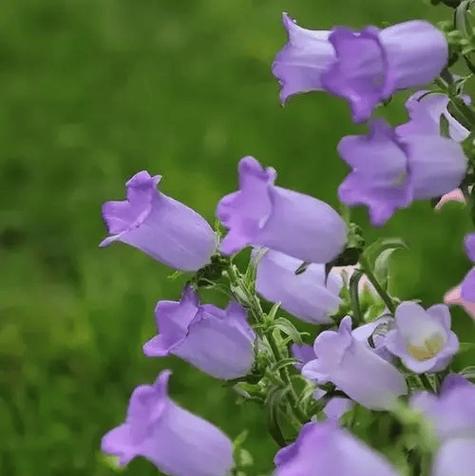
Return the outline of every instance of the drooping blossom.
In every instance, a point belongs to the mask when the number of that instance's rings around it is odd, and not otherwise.
[[[448,131],[450,138],[458,142],[462,142],[469,136],[470,132],[448,112],[449,98],[446,94],[424,91],[418,91],[407,100],[406,105],[410,118],[408,122],[396,128],[397,134],[403,137],[411,135],[440,135],[440,120],[443,116],[448,124]]]
[[[305,364],[301,372],[307,378],[321,384],[331,382],[354,400],[367,408],[377,410],[386,410],[392,408],[398,397],[407,393],[407,387],[404,377],[398,370],[372,350],[367,343],[358,340],[352,335],[351,326],[351,319],[348,315],[341,321],[338,331],[324,331],[315,339],[314,348],[316,359]]]
[[[107,454],[119,457],[119,465],[126,465],[135,457],[143,457],[150,461],[161,471],[171,476],[227,476],[233,465],[233,449],[231,440],[220,430],[212,424],[180,407],[169,398],[167,388],[170,371],[164,370],[153,385],[142,385],[136,388],[131,396],[125,422],[107,433],[102,440],[102,451]]]
[[[464,204],[466,204],[466,200],[464,195],[461,189],[457,188],[448,193],[443,195],[438,202],[435,207],[436,210],[440,210],[446,203],[453,202],[458,202]]]
[[[289,96],[300,93],[323,90],[346,99],[350,103],[355,123],[369,119],[374,109],[379,103],[388,99],[398,90],[419,86],[429,83],[438,76],[447,63],[448,57],[448,47],[444,35],[431,24],[424,21],[411,21],[394,25],[382,30],[371,26],[357,32],[344,27],[336,27],[331,32],[308,30],[298,26],[288,15],[284,13],[283,22],[288,34],[288,43],[277,55],[273,64],[273,73],[281,84],[281,101],[285,102]]]
[[[306,344],[299,344],[293,343],[291,347],[292,356],[298,361],[296,367],[300,370],[306,363],[315,359],[316,358],[314,350],[312,345]]]
[[[352,330],[353,337],[369,346],[375,353],[389,362],[393,362],[394,358],[390,352],[385,348],[385,337],[394,324],[394,319],[384,314],[383,316],[371,322],[362,325]]]
[[[266,250],[263,255],[257,257],[256,284],[256,291],[269,301],[280,304],[283,309],[298,318],[306,322],[318,324],[331,323],[330,315],[338,310],[341,301],[339,294],[342,287],[342,280],[337,272],[331,271],[327,277],[324,264],[309,264],[303,273],[295,274],[302,262],[295,258],[273,250]]]
[[[349,283],[350,280],[354,272],[358,270],[358,267],[354,265],[347,265],[345,266],[341,266],[333,267],[332,270],[338,272],[342,278],[344,283]],[[376,296],[377,296],[377,293],[373,286],[370,282],[364,273],[359,280],[358,285],[358,289],[359,293],[368,292]]]
[[[442,444],[434,459],[431,476],[474,476],[475,438],[454,438]]]
[[[411,399],[411,405],[422,412],[434,429],[439,442],[439,448],[433,461],[432,476],[473,476],[473,459],[475,452],[475,385],[458,375],[450,375],[444,380],[439,396],[426,392],[422,392]]]
[[[147,171],[141,171],[132,177],[126,184],[127,192],[127,199],[123,201],[109,201],[104,204],[102,210],[104,220],[111,235],[102,241],[100,246],[104,247],[116,241],[120,241],[139,249],[157,260],[177,269],[185,271],[196,271],[209,263],[212,255],[216,249],[216,236],[206,220],[192,209],[157,190],[157,186],[161,180],[161,176],[151,176]]]
[[[308,423],[303,426],[295,442],[280,450],[276,455],[274,460],[276,467],[275,476],[388,476],[398,476],[397,472],[385,458],[356,438],[349,432],[338,427],[336,423],[332,420],[324,422]]]
[[[464,279],[461,284],[461,296],[464,301],[471,303],[475,303],[475,266],[469,272]],[[471,233],[465,237],[465,247],[466,253],[470,260],[475,264],[475,233]]]
[[[339,196],[341,201],[349,206],[364,205],[368,207],[372,223],[377,226],[383,225],[397,210],[408,206],[415,199],[429,199],[439,197],[459,186],[465,174],[467,163],[463,150],[457,142],[438,135],[414,135],[400,136],[381,118],[370,123],[370,133],[366,136],[348,136],[343,138],[338,147],[339,155],[353,170],[339,187]]]
[[[147,342],[144,346],[144,354],[150,357],[161,357],[172,354],[185,360],[201,370],[217,378],[229,380],[247,375],[251,370],[254,360],[254,349],[255,333],[248,324],[245,310],[235,302],[231,302],[225,310],[219,308],[213,305],[203,305],[199,303],[198,297],[192,287],[186,287],[180,302],[170,301],[159,301],[155,310],[156,323],[159,334]]]
[[[244,157],[239,164],[239,190],[222,198],[217,207],[217,217],[229,231],[221,244],[221,251],[227,255],[235,253],[249,245],[266,247],[309,263],[326,263],[335,258],[343,249],[346,241],[347,229],[343,219],[327,204],[310,196],[274,185],[276,171],[272,168],[263,168],[257,160],[251,157]]]
[[[342,397],[332,397],[324,407],[323,412],[328,420],[332,420],[338,422],[347,412],[351,411],[354,406],[354,402],[348,398]]]
[[[448,305],[457,305],[462,307],[469,316],[475,319],[475,303],[467,301],[462,298],[461,291],[461,286],[457,286],[449,291],[444,295],[444,303]]]
[[[449,375],[444,381],[439,396],[428,392],[421,392],[415,395],[411,400],[411,406],[421,412],[428,420],[434,429],[436,435],[440,442],[443,442],[453,438],[470,437],[475,438],[475,385],[462,377],[457,375]]]
[[[395,314],[395,328],[387,333],[385,340],[385,346],[393,354],[400,358],[406,367],[416,373],[435,372],[445,369],[452,358],[459,348],[458,338],[451,329],[451,318],[448,306],[441,304],[432,306],[426,310],[417,303],[407,301],[400,304],[397,308]]]

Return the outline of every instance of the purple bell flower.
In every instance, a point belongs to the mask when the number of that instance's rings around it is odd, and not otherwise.
[[[442,442],[455,438],[461,438],[466,437],[475,438],[475,385],[458,375],[449,375],[444,381],[441,390],[440,395],[436,395],[426,392],[420,392],[411,399],[411,406],[421,412],[427,419],[434,429],[439,441]]]
[[[340,275],[333,270],[326,279],[325,266],[321,264],[310,264],[302,274],[294,274],[302,263],[297,259],[273,250],[267,250],[263,255],[258,257],[256,277],[256,291],[272,303],[280,303],[282,308],[299,319],[310,323],[319,324],[331,323],[330,315],[338,310],[341,301],[339,294],[343,283]]]
[[[324,408],[323,412],[328,420],[332,420],[337,422],[347,413],[352,410],[354,406],[354,402],[348,398],[342,397],[332,397],[328,402]]]
[[[351,319],[348,315],[341,321],[338,331],[324,331],[315,339],[314,348],[316,359],[305,364],[302,371],[304,377],[322,384],[331,382],[354,400],[367,408],[377,410],[388,410],[394,405],[398,397],[407,393],[407,386],[403,375],[392,365],[374,352],[367,343],[358,340],[352,335],[351,326]]]
[[[315,359],[316,357],[313,346],[306,344],[297,344],[295,343],[291,345],[291,352],[293,357],[298,361],[296,365],[297,369],[301,370],[306,363],[311,361]]]
[[[398,476],[397,472],[386,459],[357,439],[350,433],[338,427],[334,420],[316,423],[312,422],[303,426],[295,442],[286,447],[279,450],[274,459],[276,470],[273,476],[382,476]]]
[[[465,175],[467,163],[463,150],[457,142],[437,135],[398,135],[383,119],[372,121],[369,136],[348,136],[343,138],[338,147],[339,154],[353,170],[339,187],[339,196],[341,201],[349,206],[364,205],[368,206],[371,220],[374,225],[383,225],[394,213],[397,209],[406,208],[414,199],[429,199],[441,196],[457,187]]]
[[[396,132],[399,136],[404,137],[412,135],[440,135],[440,121],[442,116],[447,120],[449,127],[449,133],[450,137],[457,142],[463,142],[468,136],[470,132],[452,116],[448,110],[449,101],[449,97],[444,94],[425,91],[418,91],[407,100],[406,105],[409,114],[410,120],[406,123],[397,127]]]
[[[203,371],[217,378],[228,380],[237,378],[247,375],[251,370],[254,360],[254,349],[255,333],[248,324],[245,310],[237,302],[231,302],[225,310],[219,308],[213,305],[201,305],[195,292],[191,287],[186,287],[180,302],[170,301],[159,301],[155,310],[157,328],[160,333],[148,341],[143,348],[145,355],[152,357],[161,357],[173,354],[183,359]]]
[[[433,463],[432,476],[474,476],[475,438],[454,438],[444,443],[438,451]]]
[[[464,301],[468,301],[470,303],[475,303],[475,266],[467,275],[463,281],[461,285],[461,297]],[[468,234],[465,239],[465,245],[466,253],[470,260],[475,263],[475,233]]]
[[[306,262],[313,263],[326,263],[338,256],[345,246],[347,231],[345,223],[335,210],[325,203],[312,197],[274,185],[276,171],[272,168],[263,168],[257,160],[251,157],[244,157],[239,163],[239,190],[222,198],[217,207],[217,217],[229,231],[221,244],[221,251],[227,255],[235,253],[249,245],[267,247]]]
[[[132,177],[127,183],[127,200],[106,202],[101,210],[110,235],[100,243],[101,248],[119,240],[136,248],[171,267],[185,271],[195,271],[208,264],[217,244],[215,234],[204,218],[187,206],[165,195],[157,190],[157,186],[162,176],[151,176],[147,171],[141,171]]]
[[[279,80],[281,85],[280,99],[283,105],[291,95],[307,92],[323,90],[321,76],[335,61],[335,51],[329,40],[330,31],[317,31],[305,29],[299,26],[284,12],[283,17],[283,23],[288,35],[288,42],[281,51],[277,54],[272,66],[272,71],[275,77]]]
[[[438,438],[440,446],[433,462],[432,476],[473,476],[473,459],[475,452],[475,385],[457,375],[450,375],[444,380],[439,396],[426,392],[422,392],[411,399],[411,405],[423,413],[433,427]]]
[[[448,57],[448,47],[444,35],[430,23],[423,21],[411,21],[394,25],[382,30],[375,27],[368,27],[359,32],[342,27],[333,28],[332,32],[307,30],[296,25],[285,13],[282,20],[288,33],[288,43],[277,55],[273,65],[273,72],[282,85],[281,99],[284,103],[290,95],[312,91],[324,90],[346,99],[350,104],[355,122],[361,122],[370,118],[375,107],[398,90],[414,87],[429,83],[438,76],[447,63]]]
[[[437,372],[445,369],[452,358],[459,348],[459,344],[456,334],[450,330],[451,318],[448,306],[441,304],[435,305],[425,310],[418,304],[413,302],[403,302],[397,308],[395,314],[395,328],[387,333],[385,340],[385,346],[393,354],[399,357],[407,368],[416,373]]]
[[[102,439],[102,451],[110,455],[118,456],[120,466],[126,465],[134,458],[140,456],[150,461],[161,471],[171,476],[227,476],[233,465],[233,449],[231,440],[214,425],[178,406],[168,397],[167,388],[170,371],[164,370],[153,385],[141,385],[135,389],[130,399],[126,421],[109,432]]]

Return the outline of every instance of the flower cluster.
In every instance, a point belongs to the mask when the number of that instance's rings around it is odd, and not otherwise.
[[[475,268],[469,271],[459,288],[446,295],[445,303],[424,308],[417,300],[401,301],[388,292],[390,253],[405,245],[399,240],[380,240],[366,247],[358,226],[321,200],[276,184],[277,172],[247,155],[238,164],[238,189],[220,199],[215,213],[221,225],[215,230],[194,210],[157,190],[161,177],[139,172],[126,183],[126,200],[105,202],[102,213],[110,235],[100,246],[120,241],[139,249],[161,263],[188,274],[179,301],[158,301],[155,310],[157,334],[144,343],[143,352],[147,357],[175,356],[213,377],[226,381],[242,398],[260,403],[268,413],[270,434],[281,447],[274,459],[276,476],[394,476],[405,474],[440,476],[472,476],[475,447],[475,385],[455,372],[451,362],[461,347],[452,327],[448,304],[461,304],[474,315],[475,305]],[[381,29],[372,26],[356,31],[342,26],[326,31],[304,29],[284,13],[288,42],[276,56],[272,70],[281,85],[281,101],[303,92],[324,91],[348,100],[355,123],[367,122],[368,134],[344,137],[336,149],[351,171],[337,191],[341,202],[347,206],[366,205],[373,225],[380,226],[414,201],[436,199],[437,209],[450,198],[465,202],[469,195],[473,166],[466,153],[475,114],[449,68],[449,47],[443,33],[426,21],[411,21]],[[240,457],[239,446],[212,424],[178,406],[168,396],[167,387],[170,371],[163,370],[153,385],[142,385],[133,390],[125,421],[104,436],[101,449],[124,465],[139,455],[146,458],[161,471],[172,476],[245,476],[249,470]],[[371,421],[385,422],[380,428],[396,427],[394,445],[402,456],[384,454],[386,449],[357,436],[358,415],[364,410]],[[435,81],[439,88],[416,91],[406,102],[409,121],[393,127],[374,112],[400,90],[428,86]],[[229,301],[225,309],[203,302],[202,287],[226,293]],[[247,270],[241,272],[233,256],[251,247]],[[475,232],[466,236],[467,257],[475,263]],[[298,320],[314,326],[313,336],[299,330]]]

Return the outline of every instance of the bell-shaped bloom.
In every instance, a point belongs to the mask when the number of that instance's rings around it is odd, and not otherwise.
[[[449,291],[444,295],[444,303],[448,305],[454,305],[461,306],[469,316],[475,319],[475,302],[466,301],[462,298],[461,291],[461,286],[457,286]]]
[[[300,369],[308,362],[313,360],[316,358],[315,353],[312,346],[307,344],[297,344],[293,343],[291,347],[292,356],[298,361],[296,365],[297,368]]]
[[[406,104],[410,119],[407,123],[399,126],[396,129],[397,134],[402,136],[417,135],[440,135],[440,120],[444,116],[448,124],[448,131],[450,138],[458,142],[464,141],[469,136],[470,132],[452,116],[448,110],[449,97],[444,94],[425,91],[418,91],[409,98]]]
[[[426,392],[421,392],[411,399],[411,405],[416,409],[422,412],[432,426],[439,441],[440,447],[433,461],[432,476],[472,476],[474,467],[473,460],[475,453],[475,386],[459,375],[453,374],[446,377],[442,385],[439,396]]]
[[[371,322],[362,325],[356,328],[352,331],[353,337],[369,346],[375,353],[389,362],[392,362],[394,359],[393,355],[385,348],[385,338],[387,334],[392,328],[394,324],[394,319],[390,316],[383,316]]]
[[[131,396],[125,422],[108,432],[102,439],[102,451],[107,454],[119,457],[119,463],[122,467],[136,457],[143,457],[150,461],[161,471],[171,476],[227,476],[233,465],[233,449],[231,440],[220,430],[210,423],[175,404],[168,396],[167,387],[170,371],[164,370],[153,385],[142,385],[136,388]]]
[[[303,273],[295,274],[302,262],[302,261],[273,250],[268,250],[258,257],[256,276],[256,290],[266,299],[274,303],[279,303],[283,309],[298,318],[309,323],[320,324],[331,323],[330,315],[338,310],[341,301],[339,294],[342,287],[342,280],[338,273],[332,270],[327,278],[324,264],[310,264]]]
[[[404,365],[415,373],[436,372],[445,369],[452,358],[459,348],[458,338],[451,330],[451,318],[448,306],[441,304],[432,306],[426,310],[416,303],[407,301],[400,304],[397,308],[395,314],[395,328],[387,333],[385,340],[385,346],[392,353],[401,359]]]
[[[398,397],[407,393],[407,386],[403,375],[392,365],[374,352],[367,343],[358,340],[352,335],[351,326],[351,319],[348,315],[341,321],[338,331],[324,331],[315,339],[314,348],[316,359],[305,364],[302,370],[304,377],[322,384],[331,382],[354,400],[367,408],[377,410],[386,410],[392,407]]]
[[[469,272],[461,284],[461,295],[462,299],[471,303],[475,303],[475,266]],[[475,233],[470,233],[465,239],[465,245],[466,253],[470,260],[475,264]]]
[[[371,26],[357,32],[343,27],[334,28],[332,32],[307,30],[296,25],[294,21],[284,14],[283,21],[288,34],[288,43],[277,55],[273,65],[273,73],[282,84],[281,99],[284,103],[290,95],[306,92],[324,90],[346,99],[350,104],[355,122],[365,121],[371,116],[374,109],[379,103],[389,98],[397,90],[414,87],[429,83],[438,76],[447,63],[448,57],[448,47],[444,35],[432,25],[424,21],[411,21],[391,26],[382,30]]]
[[[195,271],[208,264],[217,244],[215,234],[205,219],[189,207],[158,191],[157,186],[162,176],[151,176],[147,171],[141,171],[132,177],[126,184],[127,192],[127,199],[123,201],[109,201],[104,204],[102,210],[104,220],[111,235],[102,241],[100,246],[104,247],[115,241],[120,241],[139,249],[159,261],[174,268],[185,271]]]
[[[375,225],[383,225],[394,213],[397,209],[406,208],[414,199],[429,199],[439,197],[459,186],[465,174],[467,163],[462,147],[455,141],[436,135],[412,135],[404,136],[398,135],[383,119],[371,122],[369,136],[348,136],[343,138],[338,147],[339,155],[353,170],[339,187],[339,196],[341,201],[349,206],[366,205],[369,209],[371,221]]]
[[[427,419],[434,429],[439,441],[443,442],[453,438],[459,438],[468,437],[475,438],[475,385],[460,376],[449,375],[444,381],[441,390],[440,395],[436,395],[426,392],[422,392],[418,394],[411,399],[411,406],[415,409],[419,410]]]
[[[272,66],[272,71],[275,77],[280,81],[281,87],[280,98],[282,103],[286,102],[289,96],[300,93],[323,90],[321,76],[336,60],[335,51],[329,40],[330,31],[317,31],[305,29],[299,26],[284,12],[283,17],[283,23],[288,35],[288,43],[276,56]]]
[[[398,476],[397,472],[386,459],[345,430],[339,428],[334,421],[306,423],[302,428],[295,442],[286,447],[279,450],[274,459],[276,470],[273,476],[382,476]]]
[[[434,460],[431,476],[473,476],[474,472],[475,438],[454,438],[442,444],[437,453]]]
[[[438,202],[435,207],[436,210],[440,210],[446,203],[453,202],[458,202],[464,204],[466,204],[466,200],[464,195],[461,189],[457,188],[448,193],[443,195]]]
[[[217,378],[228,380],[238,378],[247,375],[251,370],[254,360],[254,349],[255,333],[248,324],[245,310],[235,302],[231,302],[225,310],[219,308],[213,305],[201,305],[195,292],[191,287],[187,287],[184,291],[180,302],[170,301],[159,301],[155,310],[156,323],[159,334],[148,341],[143,348],[145,355],[152,357],[161,357],[173,354],[183,359],[203,371]]]
[[[347,229],[343,220],[334,209],[327,204],[310,196],[306,195],[274,185],[276,171],[272,168],[263,168],[257,160],[251,157],[244,157],[239,164],[239,190],[222,198],[217,207],[217,217],[229,231],[221,244],[221,251],[228,255],[235,253],[249,245],[267,247],[309,263],[326,263],[338,256],[343,249],[347,239]]]
[[[342,397],[332,397],[328,402],[324,408],[323,412],[328,420],[332,420],[338,422],[347,412],[351,411],[354,406],[354,402],[348,398]]]

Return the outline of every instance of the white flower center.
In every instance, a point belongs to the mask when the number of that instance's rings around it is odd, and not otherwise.
[[[427,338],[420,344],[417,345],[410,343],[407,344],[407,352],[418,361],[422,361],[427,360],[432,358],[439,353],[442,349],[444,345],[444,338],[440,333],[436,332],[431,335]]]

